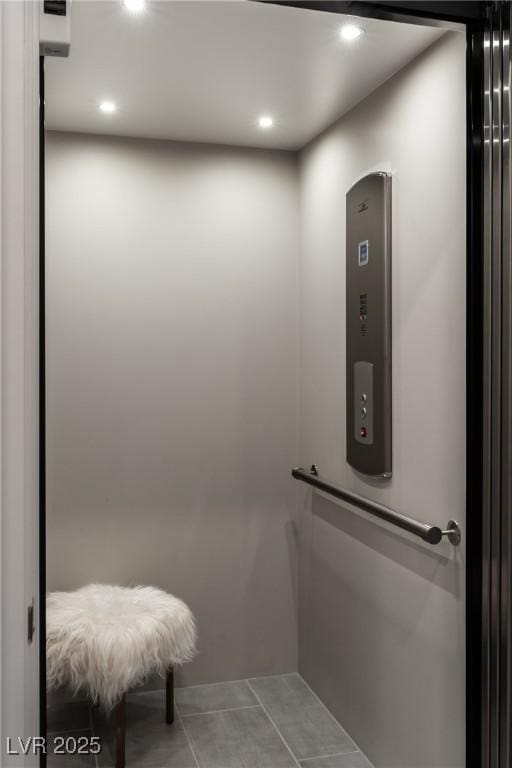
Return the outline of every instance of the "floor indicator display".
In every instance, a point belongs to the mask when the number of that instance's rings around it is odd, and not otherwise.
[[[347,461],[355,469],[364,475],[390,477],[392,472],[391,332],[391,176],[386,173],[372,173],[361,179],[348,191],[346,198],[346,320],[347,334],[346,360],[347,368],[346,405],[347,411]]]

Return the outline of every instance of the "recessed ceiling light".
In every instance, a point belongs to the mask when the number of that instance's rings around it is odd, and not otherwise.
[[[139,13],[143,11],[145,6],[145,0],[123,0],[124,5],[127,10],[132,13]]]
[[[263,129],[267,129],[272,127],[274,123],[273,118],[268,115],[264,115],[259,118],[258,123],[259,127]]]
[[[347,23],[342,26],[340,31],[340,35],[343,40],[347,41],[351,41],[355,40],[361,36],[363,32],[362,28],[355,24],[351,23]]]
[[[116,106],[114,102],[107,100],[100,102],[99,108],[100,110],[101,111],[107,114],[111,114],[115,112],[116,110]]]

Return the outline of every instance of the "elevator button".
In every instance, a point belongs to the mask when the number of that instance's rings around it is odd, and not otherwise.
[[[363,426],[363,427],[360,428],[360,435],[362,438],[366,438],[367,436],[367,428]]]
[[[361,416],[363,419],[366,418],[367,414],[367,410],[366,407],[362,407],[361,410]]]
[[[367,397],[366,393],[363,393],[361,396],[361,403],[363,403],[363,404],[367,402]]]

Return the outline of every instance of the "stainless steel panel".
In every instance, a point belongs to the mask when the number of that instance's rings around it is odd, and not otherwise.
[[[354,364],[354,438],[357,442],[368,445],[373,444],[373,383],[374,367],[371,363],[359,361]]]
[[[490,457],[490,447],[491,431],[490,410],[491,394],[490,387],[492,379],[491,348],[490,340],[492,325],[491,255],[492,251],[491,223],[492,213],[491,185],[492,173],[492,143],[491,130],[492,84],[490,48],[491,43],[490,32],[484,34],[484,145],[484,177],[483,218],[484,222],[483,245],[484,255],[483,318],[485,331],[483,335],[483,400],[484,404],[483,415],[483,485],[482,494],[483,502],[482,553],[483,557],[482,578],[482,613],[485,618],[482,625],[482,712],[487,713],[490,708],[490,689],[489,684],[490,638],[489,625],[490,607],[488,600],[490,593],[489,579],[490,575],[489,562],[490,550],[490,527],[487,523],[490,518],[490,488],[491,484],[490,461],[485,457]],[[482,768],[489,768],[489,746],[490,738],[489,719],[482,723]]]
[[[511,585],[512,577],[512,385],[511,377],[512,373],[512,258],[511,217],[512,197],[511,193],[512,175],[510,152],[511,90],[512,82],[509,43],[512,11],[507,8],[508,21],[502,31],[501,60],[502,102],[501,106],[502,122],[502,156],[501,160],[502,180],[502,204],[501,231],[503,255],[502,268],[502,358],[504,362],[502,373],[501,448],[501,497],[502,509],[501,532],[501,568],[500,589],[501,605],[499,646],[501,658],[506,660],[505,674],[500,696],[500,732],[503,736],[500,745],[500,760],[502,766],[510,766],[512,762],[512,736],[511,732],[512,712],[512,617],[511,613],[512,597]]]
[[[361,473],[372,476],[389,476],[392,470],[391,415],[391,177],[385,173],[373,173],[358,181],[349,191],[346,198],[347,214],[346,248],[347,378],[346,394],[347,414],[347,462]]]
[[[512,628],[511,623],[512,529],[511,468],[512,452],[512,321],[511,176],[509,137],[511,112],[510,95],[510,7],[497,4],[490,12],[490,27],[484,38],[484,343],[483,477],[483,517],[482,666],[483,670],[482,703],[482,768],[509,768],[511,761]]]

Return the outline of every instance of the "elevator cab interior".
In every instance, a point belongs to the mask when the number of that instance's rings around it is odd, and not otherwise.
[[[170,726],[161,716],[166,682],[152,677],[127,696],[126,765],[185,768],[463,768],[465,757],[466,260],[466,44],[464,30],[435,25],[402,23],[260,2],[78,0],[71,4],[71,45],[68,57],[45,57],[46,585],[49,594],[95,584],[155,586],[186,601],[197,621],[198,647],[195,658],[175,671],[176,718]],[[48,764],[115,766],[115,723],[79,692],[60,689],[46,695],[48,734],[101,737],[101,754],[48,755]],[[448,521],[457,526],[455,539],[448,536]],[[376,514],[378,505],[397,515]]]

